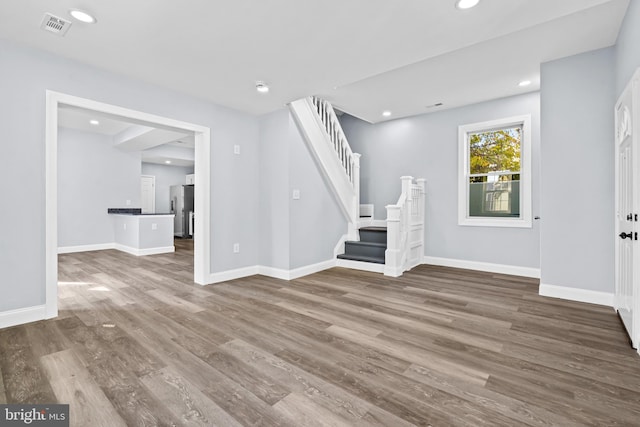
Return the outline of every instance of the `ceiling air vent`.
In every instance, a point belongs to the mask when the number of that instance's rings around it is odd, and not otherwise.
[[[67,32],[70,26],[71,26],[71,22],[58,17],[53,15],[49,13],[45,13],[43,20],[41,24],[41,29],[42,29],[60,36],[64,36]]]

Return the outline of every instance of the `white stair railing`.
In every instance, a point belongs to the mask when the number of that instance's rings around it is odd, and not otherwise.
[[[309,147],[315,158],[323,170],[339,202],[341,208],[348,219],[348,240],[359,240],[358,229],[360,193],[360,154],[353,153],[333,108],[328,101],[315,97],[310,97],[291,102],[289,106]]]
[[[356,165],[355,166],[357,156],[353,153],[335,112],[331,104],[327,101],[317,97],[311,97],[312,102],[315,107],[329,137],[335,152],[346,174],[349,178],[350,182],[355,183],[356,181],[354,176]]]
[[[389,276],[398,277],[404,272],[420,264],[424,255],[425,179],[417,179],[414,184],[413,177],[403,175],[402,180],[402,193],[396,205],[387,205],[387,248],[385,254],[385,263],[384,274]]]

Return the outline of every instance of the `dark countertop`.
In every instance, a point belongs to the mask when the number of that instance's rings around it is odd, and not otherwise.
[[[135,216],[150,216],[159,215],[157,216],[164,215],[176,215],[172,213],[142,213],[140,208],[108,208],[108,214],[128,215]]]
[[[134,215],[135,214],[141,214],[143,209],[139,208],[108,208],[108,214],[130,214]]]

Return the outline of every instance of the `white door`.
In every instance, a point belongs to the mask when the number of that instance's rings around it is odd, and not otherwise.
[[[146,176],[142,175],[141,178],[141,203],[142,213],[155,213],[155,176]]]
[[[615,289],[615,306],[631,339],[634,348],[638,348],[638,313],[636,302],[640,280],[640,247],[638,247],[638,223],[640,212],[638,208],[640,200],[638,193],[640,186],[637,181],[640,176],[638,169],[638,156],[637,137],[634,133],[634,115],[639,114],[634,109],[635,84],[630,84],[624,91],[616,105],[615,116],[616,124],[616,196],[616,266]]]

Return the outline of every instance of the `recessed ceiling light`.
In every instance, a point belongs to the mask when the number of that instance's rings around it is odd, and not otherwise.
[[[391,116],[392,112],[391,114],[391,111],[385,110],[387,111],[383,111],[382,115],[385,117],[387,117]]]
[[[72,9],[68,12],[73,18],[81,22],[88,23],[92,24],[97,22],[96,18],[87,12],[76,9]]]
[[[268,93],[269,91],[269,87],[265,82],[261,81],[257,81],[256,84],[256,90],[260,93]]]
[[[481,0],[458,0],[456,3],[456,8],[463,10],[472,8],[476,6],[479,2]]]
[[[532,82],[529,80],[524,80],[523,82],[522,80],[519,84],[520,87],[525,87],[531,85]]]
[[[167,164],[171,164],[171,161],[170,160],[166,160],[165,163]]]
[[[100,124],[101,123],[97,120],[93,119],[89,121],[90,124],[96,126]]]

